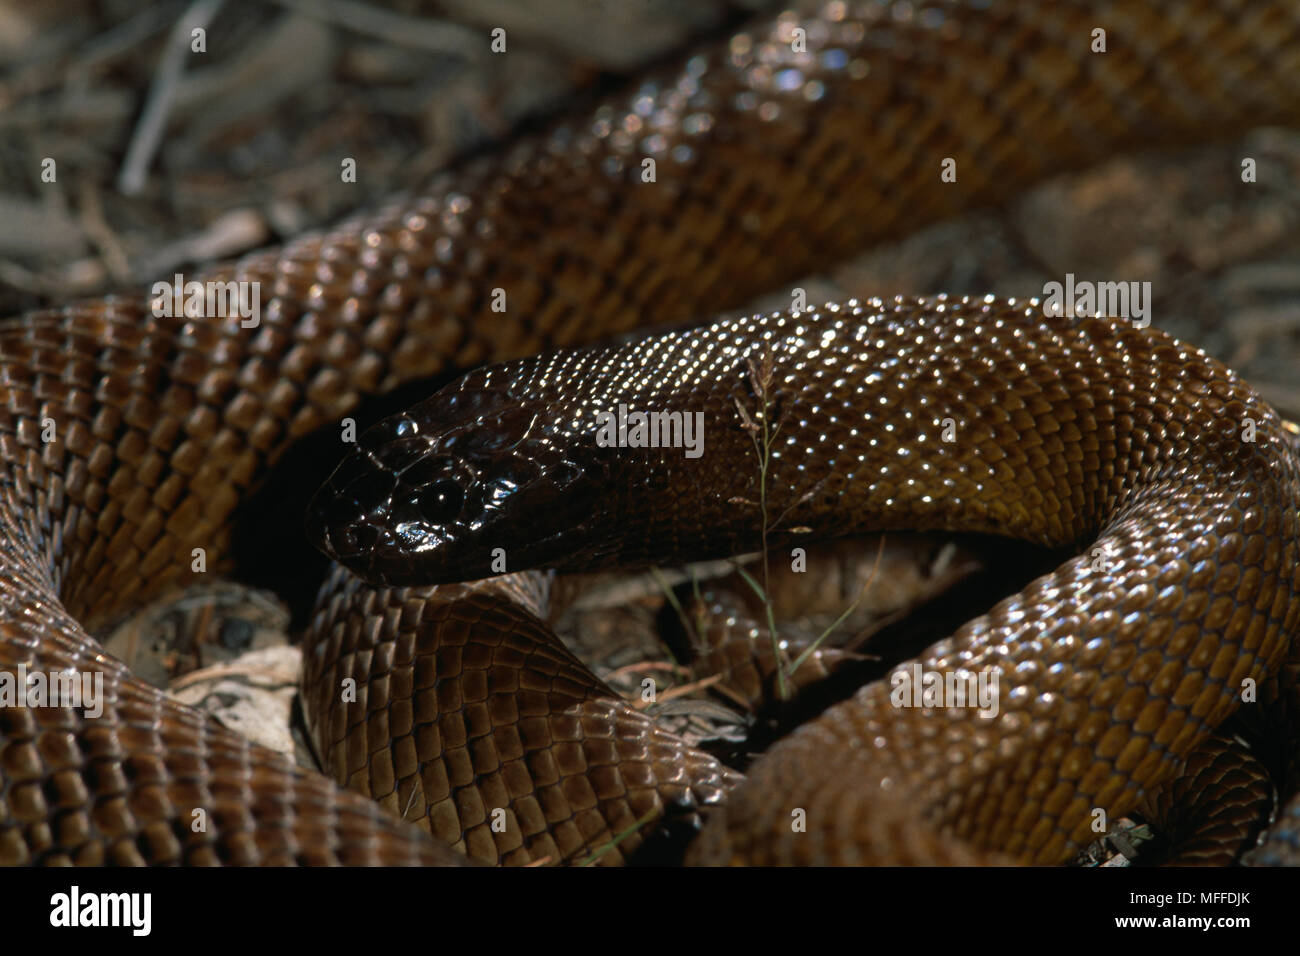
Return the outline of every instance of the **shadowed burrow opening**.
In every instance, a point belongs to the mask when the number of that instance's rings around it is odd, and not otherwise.
[[[295,442],[261,482],[240,504],[234,515],[232,549],[235,565],[233,577],[246,584],[275,591],[291,611],[291,626],[296,632],[308,624],[316,593],[327,572],[328,559],[311,544],[305,532],[305,520],[310,499],[351,449],[340,440],[340,422],[332,422]],[[357,437],[377,422],[422,401],[459,376],[443,375],[407,384],[384,395],[367,398],[347,416],[355,420]]]

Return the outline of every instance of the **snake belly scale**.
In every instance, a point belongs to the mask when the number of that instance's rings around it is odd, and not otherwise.
[[[0,862],[407,863],[619,859],[636,848],[636,824],[670,813],[706,817],[694,862],[970,861],[991,848],[1022,861],[1057,862],[1087,838],[1089,812],[1123,813],[1237,705],[1241,681],[1276,671],[1297,627],[1297,459],[1275,413],[1228,369],[1161,334],[1114,321],[1048,319],[1031,303],[976,299],[899,300],[717,323],[619,346],[519,359],[636,326],[715,314],[863,244],[1008,195],[1028,182],[1135,144],[1189,142],[1267,122],[1294,122],[1300,97],[1300,12],[1285,2],[1094,2],[1044,5],[838,3],[760,23],[543,135],[447,171],[419,197],[207,274],[263,285],[263,322],[159,316],[144,294],[75,303],[0,324],[0,670],[103,672],[104,714],[67,707],[0,707]],[[772,482],[812,534],[901,527],[996,531],[1048,544],[1102,547],[1104,571],[1076,558],[922,655],[929,669],[996,669],[1003,679],[1000,717],[894,707],[876,684],[779,742],[740,778],[627,707],[558,645],[539,619],[535,580],[440,585],[481,574],[482,546],[457,524],[508,465],[508,510],[550,508],[534,525],[497,528],[525,565],[646,564],[753,546],[754,517],[727,500],[752,497],[735,410],[745,356],[773,362],[776,411],[792,424]],[[311,532],[372,584],[336,566],[324,586],[306,649],[305,698],[321,752],[338,781],[374,793],[377,803],[256,747],[140,683],[90,636],[132,606],[188,583],[193,547],[223,568],[236,506],[297,437],[335,422],[362,398],[420,378],[498,361],[361,441],[369,457],[346,464]],[[707,412],[707,452],[694,470],[675,457],[596,454],[573,433],[574,420],[621,397]],[[401,551],[401,493],[436,487],[435,503],[404,523],[455,527],[420,561]],[[595,488],[615,520],[575,531],[571,494]],[[498,433],[530,444],[529,460],[507,455]],[[511,290],[507,317],[489,310],[491,288]],[[932,431],[946,417],[963,437],[948,447]],[[336,682],[355,676],[362,693],[345,707]],[[1107,27],[1110,53],[1087,52],[1096,25]],[[937,179],[947,157],[962,171],[955,189]],[[807,811],[809,831],[791,833],[790,806]],[[657,160],[656,182],[640,179],[645,158]]]

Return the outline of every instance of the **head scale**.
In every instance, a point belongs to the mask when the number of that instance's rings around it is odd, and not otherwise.
[[[591,521],[599,461],[584,455],[583,442],[571,440],[540,406],[533,409],[499,388],[468,388],[463,381],[448,387],[429,400],[368,429],[316,495],[309,509],[308,534],[320,549],[372,584],[398,587],[485,578],[501,571],[561,565],[575,557],[564,535]]]

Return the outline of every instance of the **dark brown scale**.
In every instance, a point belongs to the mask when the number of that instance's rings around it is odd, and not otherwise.
[[[697,826],[700,808],[718,801],[740,776],[657,727],[597,679],[555,637],[545,623],[550,591],[542,575],[510,575],[475,585],[424,589],[372,589],[336,568],[313,628],[321,637],[305,661],[304,699],[315,739],[339,783],[372,796],[397,817],[422,822],[436,838],[475,859],[493,863],[621,863],[637,849],[665,815],[679,825]],[[343,703],[337,689],[346,678],[357,681],[357,704]]]
[[[1198,141],[1263,123],[1295,121],[1300,97],[1300,16],[1290,2],[1094,0],[1045,4],[830,5],[820,12],[761,23],[544,136],[445,172],[421,196],[198,277],[261,282],[262,324],[154,317],[143,290],[27,315],[0,325],[0,668],[103,670],[106,715],[93,719],[74,709],[0,708],[0,862],[428,862],[452,858],[416,830],[169,701],[99,655],[92,635],[137,604],[193,582],[193,548],[204,548],[210,574],[229,568],[233,512],[293,441],[353,410],[361,398],[418,379],[660,322],[716,314],[869,242],[1016,192],[1033,180],[1137,144]],[[481,773],[457,746],[446,761],[422,767],[407,745],[388,741],[382,724],[409,716],[430,751],[442,746],[392,681],[366,735],[350,734],[345,773],[367,762],[463,782],[458,803],[440,789],[426,820],[439,834],[457,830],[478,855],[518,858],[518,830],[487,846],[477,813],[507,799],[521,805],[554,778],[545,760],[502,792],[473,795]],[[549,840],[565,858],[609,845],[628,809],[717,800],[718,789],[693,790],[683,763],[678,780],[638,779],[639,797],[618,803],[619,776],[607,771],[527,818],[536,846]],[[928,521],[1003,527],[1050,539],[1081,537],[1115,488],[1110,462],[1097,458],[1098,473],[1070,472],[1069,490],[1088,488],[1089,499],[1067,497],[1056,474],[1039,493],[1060,510],[1040,509],[1027,485],[1024,514],[963,487],[935,506],[877,487]],[[1267,473],[1244,485],[1230,443],[1197,474],[1235,515],[1263,522],[1240,547],[1169,555],[1197,589],[1235,561],[1277,578],[1295,559]],[[335,575],[322,599],[346,595],[362,641],[387,649],[393,633],[424,618]],[[1070,838],[1028,808],[988,802],[986,826],[1035,858],[1054,857]],[[1003,371],[1050,379],[1057,407],[1094,399],[1086,380],[1008,343]],[[922,820],[876,834],[903,859],[971,859],[936,844]],[[548,701],[566,734],[588,732],[570,708],[594,692],[589,674]],[[1022,423],[998,418],[997,392],[971,396],[971,420],[1005,442]],[[548,478],[568,495],[593,474],[587,460],[548,460]],[[532,518],[558,557],[575,514],[557,506]],[[1188,535],[1207,518],[1170,484],[1171,521]],[[841,719],[834,714],[782,748],[795,761],[808,738],[829,739]],[[1110,789],[1135,792],[1149,770],[1119,761]],[[969,806],[955,797],[944,816],[963,836],[974,826]],[[391,662],[367,645],[349,666],[383,675]],[[753,784],[718,826],[729,829],[766,790]],[[1237,670],[1281,639],[1252,632]],[[466,654],[515,656],[515,650],[467,638]],[[1186,725],[1189,739],[1224,708],[1209,705]],[[1108,54],[1087,52],[1092,29],[1108,28]],[[1082,735],[1111,761],[1103,723]],[[957,160],[958,183],[941,185],[937,176],[946,157]],[[308,655],[336,646],[332,634],[313,632]],[[460,640],[467,620],[448,610],[441,618]],[[795,460],[783,458],[780,482],[799,484]],[[493,288],[506,289],[508,313],[490,311]],[[1235,422],[1251,407],[1215,399]],[[794,25],[806,28],[807,52],[793,51]],[[659,517],[625,514],[651,534]],[[645,158],[656,159],[655,182],[641,181]],[[1218,621],[1216,599],[1190,602]],[[1170,389],[1187,380],[1169,356]],[[816,508],[844,492],[829,481]],[[57,441],[42,441],[44,420],[56,422]],[[206,811],[207,830],[194,832],[194,810]],[[503,690],[491,706],[509,712],[511,694]],[[430,664],[414,660],[411,672],[431,678]],[[754,834],[773,820],[754,814]]]
[[[1115,819],[1175,771],[1182,756],[1238,706],[1248,679],[1258,683],[1275,671],[1300,620],[1300,464],[1277,415],[1225,367],[1158,331],[1137,329],[1123,320],[1050,318],[1039,305],[985,299],[858,303],[720,322],[619,347],[562,352],[474,372],[410,413],[433,448],[440,444],[439,422],[423,415],[454,396],[507,386],[532,421],[529,439],[570,460],[599,453],[610,482],[586,506],[584,524],[568,530],[558,559],[512,516],[462,515],[456,528],[434,528],[432,544],[380,556],[379,565],[433,583],[489,567],[485,554],[501,547],[512,567],[552,566],[564,570],[671,563],[755,550],[760,544],[760,462],[738,404],[752,403],[751,422],[768,409],[776,435],[766,479],[769,514],[787,516],[775,540],[811,542],[830,534],[916,529],[992,533],[1085,552],[920,656],[924,671],[991,673],[1000,689],[997,715],[893,706],[886,679],[777,744],[714,816],[695,857],[698,862],[862,862],[875,850],[854,821],[880,818],[872,793],[883,786],[906,797],[906,809],[947,834],[1033,862],[1061,862],[1091,839],[1094,810]],[[690,460],[680,448],[594,450],[599,412],[619,407],[704,413],[704,455]],[[808,832],[790,832],[791,813],[808,813]],[[365,518],[383,528],[382,512]]]
[[[1166,852],[1154,857],[1160,864],[1179,866],[1225,866],[1235,864],[1245,851],[1251,849],[1274,804],[1275,794],[1266,769],[1251,751],[1236,740],[1213,733],[1193,750],[1176,778],[1142,805],[1141,811],[1156,827]],[[1146,846],[1140,860],[1148,859]]]

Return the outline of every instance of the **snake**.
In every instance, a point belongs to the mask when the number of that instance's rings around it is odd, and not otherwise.
[[[953,2],[835,2],[759,20],[548,129],[447,168],[422,190],[333,228],[201,273],[202,281],[257,283],[265,306],[253,327],[236,315],[170,314],[152,294],[131,292],[32,312],[0,324],[0,673],[102,678],[97,705],[0,706],[0,863],[395,864],[625,862],[656,824],[689,828],[688,863],[1059,863],[1176,774],[1190,752],[1284,666],[1300,616],[1300,463],[1287,426],[1251,386],[1203,352],[1121,317],[1051,315],[1040,301],[948,296],[843,303],[699,323],[865,245],[1012,195],[1028,183],[1139,145],[1188,143],[1299,117],[1300,10],[1273,0],[1083,0],[1035,5]],[[555,636],[545,619],[553,569],[657,565],[752,550],[764,532],[763,501],[789,520],[774,530],[776,546],[814,547],[826,536],[896,529],[990,532],[1077,553],[907,664],[933,673],[997,675],[999,709],[894,706],[889,681],[870,684],[780,739],[741,773],[658,726],[599,681]],[[362,433],[311,505],[305,534],[334,558],[304,641],[303,705],[328,778],[254,744],[140,681],[93,637],[134,607],[233,566],[237,510],[297,441],[342,422],[367,396],[465,372],[425,402]],[[703,454],[597,443],[596,417],[620,406],[703,415]],[[755,431],[774,438],[767,470],[755,470]],[[1278,855],[1296,842],[1287,807]]]

